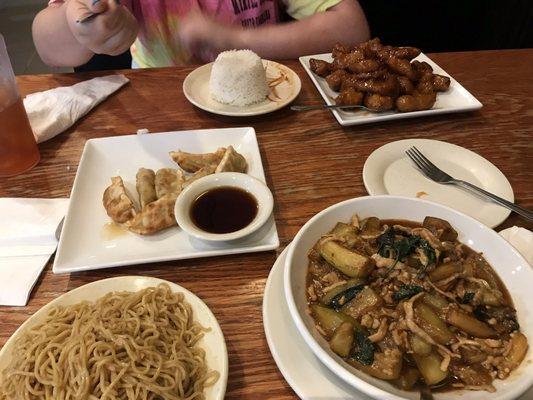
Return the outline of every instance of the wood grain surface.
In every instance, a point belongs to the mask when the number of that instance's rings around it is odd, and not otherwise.
[[[131,82],[95,109],[68,131],[39,146],[43,160],[33,170],[20,176],[0,180],[0,196],[57,198],[69,196],[85,141],[90,138],[130,134],[143,127],[153,132],[190,129],[253,126],[256,130],[268,184],[275,195],[275,217],[282,245],[278,251],[141,265],[65,275],[52,275],[50,263],[36,285],[27,307],[0,307],[0,346],[31,315],[42,306],[70,289],[104,278],[125,275],[148,275],[176,282],[200,296],[214,312],[226,337],[230,363],[227,399],[292,399],[296,397],[277,368],[267,346],[262,323],[262,296],[267,276],[277,256],[311,216],[334,203],[367,194],[362,181],[362,169],[365,160],[373,150],[391,141],[409,138],[427,138],[447,141],[472,150],[495,164],[508,178],[514,190],[516,202],[528,208],[533,208],[533,104],[531,94],[533,90],[533,50],[498,51],[430,54],[430,57],[482,102],[484,107],[478,112],[446,115],[342,128],[328,111],[296,113],[287,108],[266,116],[247,118],[236,118],[217,116],[195,108],[184,97],[181,86],[185,77],[195,67],[124,71]],[[70,85],[91,77],[103,74],[61,74],[17,77],[22,95],[65,85]],[[302,91],[295,103],[317,104],[323,101],[297,61],[284,62],[299,74],[302,81]],[[513,214],[497,230],[517,224],[532,229],[532,225]]]

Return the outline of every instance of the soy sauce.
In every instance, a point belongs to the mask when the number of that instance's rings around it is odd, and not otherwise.
[[[241,189],[227,186],[209,190],[199,195],[194,201],[191,208],[190,215],[193,222],[197,227],[207,232],[221,234],[235,232],[245,227],[251,223],[257,215],[258,209],[258,204],[256,198],[249,193]]]

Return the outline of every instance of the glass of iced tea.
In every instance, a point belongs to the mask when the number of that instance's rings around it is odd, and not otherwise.
[[[32,131],[29,123],[27,115],[17,88],[14,75],[3,37],[0,34],[0,176],[11,176],[19,174],[30,169],[38,163],[40,159],[39,151]]]

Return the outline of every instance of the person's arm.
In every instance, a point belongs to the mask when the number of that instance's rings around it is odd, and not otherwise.
[[[270,25],[263,26],[256,29],[243,29],[227,38],[240,48],[250,48],[264,58],[279,59],[296,58],[303,55],[331,52],[333,45],[338,42],[350,46],[370,39],[369,28],[363,11],[356,0],[344,0],[324,12],[317,13],[301,20],[284,24]]]
[[[335,43],[340,42],[349,46],[368,40],[370,36],[369,28],[363,11],[356,0],[344,0],[324,12],[320,12],[297,21],[273,25],[267,25],[252,29],[243,29],[239,27],[224,25],[203,14],[196,12],[185,18],[180,28],[180,37],[184,45],[204,58],[206,53],[217,52],[230,49],[251,49],[263,58],[276,59],[283,59],[296,58],[303,55],[330,52]],[[199,53],[195,49],[204,49]],[[204,50],[209,47],[209,52]]]
[[[72,0],[64,1],[60,0],[44,9],[35,17],[32,30],[35,45],[40,56],[45,63],[55,66],[77,66],[85,63],[95,54],[101,54],[118,55],[127,50],[135,40],[138,30],[137,22],[132,14],[124,7],[120,5],[114,0]],[[99,14],[86,23],[80,23],[76,21],[92,13]]]

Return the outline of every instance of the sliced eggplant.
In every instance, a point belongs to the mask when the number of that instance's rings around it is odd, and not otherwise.
[[[429,273],[429,277],[432,282],[437,282],[449,278],[455,274],[462,272],[463,268],[459,263],[451,262],[445,263],[440,265],[435,269]]]
[[[330,349],[337,354],[342,357],[348,357],[352,348],[354,340],[354,336],[355,332],[354,327],[351,323],[343,322],[334,332],[330,341]]]
[[[360,328],[359,323],[353,318],[341,312],[335,311],[327,307],[318,304],[314,304],[310,306],[313,315],[320,326],[324,331],[328,337],[331,337],[336,329],[343,323],[349,323],[356,328]]]
[[[451,342],[455,337],[454,335],[448,327],[445,321],[440,318],[431,307],[421,302],[415,305],[414,312],[420,327],[434,340],[438,343],[445,345]]]
[[[425,356],[421,356],[413,353],[413,357],[420,372],[426,384],[430,386],[435,385],[447,378],[449,372],[440,370],[440,366],[442,362],[442,358],[439,354],[434,351]]]
[[[441,241],[448,241],[452,242],[456,240],[458,236],[457,232],[456,232],[448,221],[439,218],[428,216],[426,216],[423,222],[423,226],[438,236]]]
[[[457,310],[450,310],[447,315],[447,322],[452,325],[475,337],[482,338],[493,338],[497,336],[497,333],[487,324],[467,314]]]
[[[341,285],[336,286],[324,294],[320,301],[324,305],[329,306],[331,305],[331,301],[341,293],[355,286],[359,285],[364,284],[365,280],[361,278],[352,278],[345,283]],[[346,300],[346,302],[348,301],[350,300]]]
[[[331,265],[349,277],[365,277],[369,274],[372,267],[372,263],[370,258],[353,251],[334,241],[327,237],[321,239],[317,244],[316,248],[320,255]]]
[[[381,296],[376,293],[373,289],[367,286],[354,298],[343,306],[342,309],[343,312],[352,317],[358,319],[363,315],[369,312],[378,308],[383,304],[383,300]]]
[[[411,345],[411,347],[414,353],[417,354],[421,356],[425,356],[432,352],[432,345],[428,343],[421,338],[417,335],[412,333],[409,337],[409,341]]]

